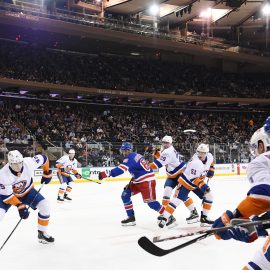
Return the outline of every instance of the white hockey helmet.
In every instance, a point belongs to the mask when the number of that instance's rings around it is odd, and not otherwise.
[[[209,146],[206,144],[202,144],[204,143],[200,144],[197,148],[196,152],[198,157],[199,157],[200,160],[204,161],[206,158],[206,156],[209,151]]]
[[[265,152],[267,151],[267,147],[270,147],[270,138],[266,132],[265,131],[263,127],[255,131],[250,140],[250,151],[253,156],[257,156],[261,154],[261,153],[258,152],[259,142],[262,142],[264,146],[264,150]]]
[[[68,153],[68,154],[71,160],[72,159],[73,159],[75,155],[75,150],[74,149],[70,149]]]
[[[20,172],[23,166],[23,157],[21,153],[17,150],[13,150],[8,152],[8,161],[10,168],[16,172]]]
[[[162,138],[162,142],[167,143],[173,144],[172,143],[172,137],[167,135]]]
[[[201,143],[203,144],[201,144],[198,146],[196,151],[199,152],[208,153],[209,151],[209,145],[205,144]]]

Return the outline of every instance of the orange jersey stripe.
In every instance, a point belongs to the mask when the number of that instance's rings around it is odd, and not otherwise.
[[[157,165],[154,163],[150,163],[149,165],[152,170],[158,170],[159,169]]]
[[[189,190],[193,190],[196,188],[192,186],[181,177],[180,176],[178,180],[181,184],[182,185],[187,189]]]
[[[263,199],[259,198],[246,197],[238,206],[237,209],[239,210],[243,217],[247,217],[247,218],[253,215],[259,215],[265,212],[270,211],[270,200]]]
[[[4,203],[13,205],[15,206],[21,203],[21,201],[14,195],[11,196],[6,199],[2,201],[4,202]]]
[[[49,171],[49,159],[47,158],[46,162],[41,166],[44,172],[45,171]]]
[[[270,243],[270,237],[268,236],[265,243],[263,247],[263,253],[267,253],[266,252],[269,247]]]

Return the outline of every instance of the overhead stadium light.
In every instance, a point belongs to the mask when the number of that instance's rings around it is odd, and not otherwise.
[[[210,18],[212,15],[212,10],[213,9],[209,8],[206,10],[201,12],[199,17],[206,18]]]
[[[270,15],[270,4],[267,3],[262,9],[262,11],[263,15],[267,16]]]
[[[149,9],[149,13],[153,16],[157,16],[159,13],[159,6],[156,4],[152,4]]]
[[[182,132],[187,133],[195,133],[197,131],[193,129],[187,129]]]

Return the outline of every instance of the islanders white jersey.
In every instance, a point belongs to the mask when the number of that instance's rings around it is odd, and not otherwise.
[[[64,174],[68,174],[69,176],[71,170],[72,171],[77,171],[77,159],[75,158],[72,160],[71,161],[68,155],[65,155],[63,156],[55,162],[58,164],[62,164],[62,166],[56,166],[60,169],[64,168]]]
[[[197,155],[195,154],[192,158],[187,164],[185,169],[182,175],[180,176],[178,181],[186,188],[189,190],[193,190],[199,187],[200,187],[200,183],[203,182],[202,180],[204,177],[205,166],[204,165]]]
[[[202,174],[204,176],[206,176],[208,171],[209,171],[210,167],[213,167],[214,163],[214,159],[212,154],[209,151],[206,156],[206,162],[201,161],[202,165],[203,163],[204,169],[204,170]],[[195,159],[197,158],[198,160],[198,157],[196,153],[195,153],[192,158],[192,159],[195,158]]]
[[[270,185],[270,151],[268,151],[258,156],[249,163],[247,167],[247,177],[252,187],[262,184],[265,184]]]
[[[160,157],[153,162],[154,166],[155,164],[157,168],[161,168],[162,166],[166,166],[166,170],[168,177],[173,178],[174,178],[181,174],[185,168],[186,164],[185,162],[181,160],[179,153],[177,152],[173,146],[168,147],[170,148],[165,149],[160,153]]]
[[[45,163],[47,159],[46,156],[41,155],[37,155],[32,158],[28,157],[23,158],[23,167],[22,172],[17,175],[13,174],[9,167],[9,164],[6,164],[0,171],[0,195],[9,196],[13,196],[13,193],[17,197],[21,197],[25,195],[33,186],[33,181],[32,177],[34,173],[34,171]],[[9,199],[9,197],[4,200],[5,201]]]

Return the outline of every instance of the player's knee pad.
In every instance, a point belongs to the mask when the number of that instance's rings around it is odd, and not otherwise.
[[[178,181],[175,179],[167,178],[167,180],[165,182],[164,188],[169,187],[173,189],[178,185]]]
[[[207,191],[204,196],[204,200],[208,201],[209,202],[213,202],[213,197],[214,199],[213,193],[210,189],[208,193]]]
[[[124,203],[126,203],[130,201],[131,195],[131,191],[128,189],[124,189],[121,195],[121,198]]]
[[[156,211],[159,211],[161,207],[160,203],[156,201],[152,201],[147,203],[150,208]]]
[[[49,216],[51,211],[51,209],[50,204],[48,200],[45,199],[41,201],[37,204],[37,209],[38,209],[41,215],[45,216]]]
[[[65,182],[60,185],[60,189],[61,189],[65,190],[67,186],[67,183]]]
[[[177,207],[181,204],[181,202],[185,201],[187,199],[183,200],[182,200],[178,197],[173,197],[171,201],[171,203]]]
[[[165,197],[171,197],[172,191],[173,193],[173,188],[169,186],[165,186],[163,196],[163,197],[167,196]]]
[[[71,188],[73,188],[74,184],[74,181],[69,181],[71,182],[68,182],[67,186]]]
[[[6,212],[5,209],[1,208],[0,209],[0,223],[2,221],[4,217]]]

